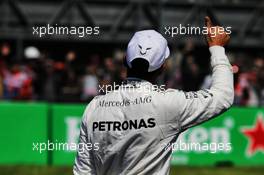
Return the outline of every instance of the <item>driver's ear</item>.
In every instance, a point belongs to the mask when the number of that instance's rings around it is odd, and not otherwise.
[[[162,65],[161,68],[162,66],[162,70],[163,72],[166,68],[167,67],[168,67],[168,59],[166,60],[165,61]]]
[[[126,60],[126,56],[124,56],[123,60],[123,64],[126,68],[130,68],[129,67]]]
[[[166,61],[163,65],[162,63],[162,66],[154,72],[158,73],[156,74],[158,75],[162,74],[166,68],[166,67],[165,63],[166,65]]]
[[[159,72],[162,73],[165,69],[166,65],[165,64],[167,63],[164,63],[164,65],[163,63],[159,69]]]

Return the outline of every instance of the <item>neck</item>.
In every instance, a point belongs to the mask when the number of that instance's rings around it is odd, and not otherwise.
[[[128,74],[127,79],[135,79],[136,81],[136,79],[140,80],[144,80],[149,82],[153,84],[155,83],[156,79],[154,76],[139,76],[131,74]]]

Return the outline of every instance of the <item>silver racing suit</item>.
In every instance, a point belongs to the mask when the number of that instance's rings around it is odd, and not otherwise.
[[[211,55],[212,77],[212,84],[210,89],[206,89],[193,92],[186,92],[174,89],[163,89],[143,80],[128,80],[128,83],[123,85],[117,90],[111,92],[104,95],[95,97],[89,104],[84,113],[80,130],[80,144],[85,145],[90,144],[99,146],[96,150],[84,147],[78,151],[73,170],[74,175],[88,175],[92,174],[101,175],[165,175],[169,174],[172,151],[171,147],[166,146],[175,142],[180,133],[189,128],[198,125],[215,117],[226,110],[232,105],[234,94],[232,69],[223,47],[217,46],[213,46],[209,48]]]

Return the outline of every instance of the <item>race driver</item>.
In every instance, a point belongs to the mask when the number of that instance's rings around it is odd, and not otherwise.
[[[90,149],[84,146],[79,148],[73,169],[74,175],[165,175],[169,174],[172,148],[163,146],[173,144],[182,132],[191,127],[198,125],[215,117],[226,110],[232,105],[234,95],[232,70],[224,48],[230,38],[224,31],[213,25],[209,17],[205,17],[205,22],[208,30],[207,41],[211,55],[212,77],[212,84],[210,89],[206,89],[193,92],[186,92],[174,89],[164,89],[156,86],[154,82],[164,69],[164,64],[170,53],[168,48],[166,39],[160,34],[153,30],[147,30],[136,32],[128,44],[125,61],[127,68],[128,79],[118,89],[104,95],[95,97],[89,104],[84,113],[80,130],[80,145],[98,144],[99,149]],[[213,27],[216,34],[213,38],[212,33]]]

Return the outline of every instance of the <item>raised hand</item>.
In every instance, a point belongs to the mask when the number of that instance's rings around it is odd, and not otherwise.
[[[207,28],[208,34],[206,36],[207,42],[209,46],[209,47],[214,46],[224,46],[229,42],[230,38],[230,37],[225,31],[223,27],[219,26],[214,26],[211,20],[207,15],[205,18],[205,25]]]

